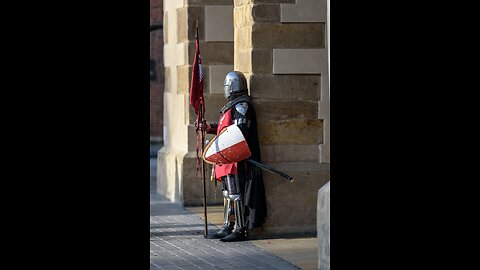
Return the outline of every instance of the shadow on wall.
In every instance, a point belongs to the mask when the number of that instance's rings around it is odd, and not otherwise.
[[[158,152],[163,146],[163,143],[159,142],[150,142],[150,158],[157,158]]]
[[[161,147],[163,147],[163,143],[150,142],[150,194],[157,194],[156,188],[157,186],[157,158],[158,152]]]

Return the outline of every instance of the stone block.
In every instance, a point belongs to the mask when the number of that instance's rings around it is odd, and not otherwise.
[[[250,48],[246,50],[240,50],[235,52],[234,59],[234,68],[236,71],[240,71],[244,73],[248,73],[252,72],[252,67],[251,52]]]
[[[196,175],[196,171],[197,161],[195,157],[196,155],[195,151],[187,153],[183,158],[182,172],[183,176],[182,190],[183,196],[183,206],[203,206],[203,185],[202,168],[201,166],[202,160],[200,157],[200,166],[198,170],[198,175]],[[215,186],[215,180],[211,181],[210,179],[212,167],[210,164],[205,163],[205,188],[207,205],[214,205],[223,204],[223,196],[221,188],[221,183],[219,183]]]
[[[297,1],[295,0],[234,0],[234,4],[237,6],[238,4],[239,6],[241,5],[255,3],[264,3],[275,4],[290,3],[294,3]]]
[[[273,74],[321,74],[327,71],[327,53],[326,49],[273,49]]]
[[[205,113],[205,119],[206,119],[208,123],[217,122],[218,122],[220,115],[220,110],[227,102],[223,94],[221,95],[205,95],[205,102],[206,106]]]
[[[202,65],[212,65],[233,64],[234,59],[233,46],[233,42],[199,42],[200,50],[200,54],[202,61]],[[195,41],[193,41],[188,43],[188,63],[192,63],[195,55]]]
[[[224,95],[223,84],[226,76],[228,72],[232,71],[234,67],[233,65],[210,65],[209,68],[209,93],[212,94],[219,94]]]
[[[242,26],[235,27],[234,38],[234,44],[235,52],[241,51],[244,50],[251,49],[252,45],[251,40],[252,33],[251,32],[252,26],[250,25],[240,25]]]
[[[163,196],[169,200],[176,203],[183,203],[183,198],[181,190],[182,175],[181,174],[181,164],[177,158],[185,156],[185,152],[175,151],[172,149],[165,146],[159,150],[157,160],[157,193]]]
[[[185,112],[186,104],[188,99],[187,95],[173,93],[171,92],[164,92],[164,128],[164,145],[177,149],[181,149],[183,151],[187,152],[187,132],[185,124],[187,120],[188,116]]]
[[[253,239],[257,238],[280,237],[293,235],[296,236],[315,236],[317,229],[316,223],[317,197],[318,191],[330,178],[330,165],[316,162],[285,162],[283,163],[269,163],[267,164],[293,177],[295,181],[292,183],[282,177],[268,171],[262,170],[263,174],[267,204],[267,214],[266,221],[263,226],[256,230],[250,235]]]
[[[320,100],[321,80],[321,75],[273,75],[253,74],[250,78],[250,89],[252,97],[262,99],[299,99],[316,101]],[[236,64],[234,68],[238,68]]]
[[[193,125],[195,122],[197,118],[197,116],[192,106],[188,105],[188,107],[184,108],[187,110],[188,120],[188,125]],[[189,135],[190,137],[190,132]],[[190,148],[190,145],[189,146]]]
[[[163,53],[163,62],[165,67],[169,67],[174,66],[176,65],[175,61],[176,61],[173,56],[176,53],[174,45],[170,44],[164,44]],[[172,73],[175,74],[175,72]]]
[[[300,145],[311,144],[323,144],[323,119],[292,119],[290,120],[282,120],[258,121],[258,128],[259,142],[262,144],[296,144]]]
[[[158,166],[157,175],[157,193],[165,197],[173,202],[182,204],[185,206],[199,206],[203,205],[203,180],[201,167],[199,167],[198,176],[196,174],[196,163],[195,152],[178,152],[172,151],[164,146],[159,152],[157,162]],[[221,185],[215,186],[215,182],[210,181],[211,165],[205,166],[205,188],[208,205],[214,205],[223,204],[223,198],[221,189]]]
[[[213,95],[209,94],[211,95],[204,95],[206,108],[205,109],[205,118],[208,123],[217,122],[218,122],[220,115],[220,110],[227,102],[227,101],[224,96],[225,95]]]
[[[198,19],[199,33],[199,40],[205,40],[205,30],[204,11],[204,7],[190,6],[177,9],[177,43],[183,42],[194,41],[196,33],[196,22]]]
[[[183,7],[176,10],[177,19],[176,24],[177,27],[176,32],[176,36],[177,38],[176,43],[184,42],[188,40],[187,38],[188,34],[187,29],[187,22],[189,15],[186,7]]]
[[[188,134],[188,151],[191,152],[193,151],[194,152],[196,151],[197,137],[196,128],[194,124],[193,123],[188,125],[187,124]],[[201,149],[200,142],[201,142],[199,139],[199,156],[201,156]],[[189,115],[191,115],[195,116],[195,114],[193,111],[193,109],[190,109],[193,113]]]
[[[227,102],[223,95],[204,94],[205,104],[205,118],[207,122],[207,123],[218,122],[220,113],[220,110]],[[189,104],[188,106],[188,110],[189,120],[188,124],[194,124],[197,116],[196,115],[193,109]]]
[[[253,99],[257,117],[258,120],[276,120],[299,119],[313,119],[317,118],[317,112],[318,102],[316,101],[301,100],[295,99],[284,99],[280,100],[264,99]]]
[[[255,73],[265,73],[269,74],[272,73],[273,62],[272,55],[272,50],[270,49],[253,49],[251,52],[251,60],[252,72]]]
[[[234,0],[234,6],[240,6],[251,3],[255,0]]]
[[[283,162],[319,162],[319,148],[317,144],[311,144],[309,145],[261,145],[261,157],[262,162],[272,163]]]
[[[194,5],[201,5],[199,4],[210,5],[216,4],[220,5],[223,4],[228,5],[232,5],[232,0],[184,0],[185,4]]]
[[[192,65],[187,65],[183,66],[178,66],[177,69],[177,91],[178,93],[187,94],[189,95],[190,89],[190,85],[192,77],[193,67]],[[207,65],[202,65],[203,83],[204,81],[203,87],[204,85],[204,94],[208,93],[209,85],[209,66]]]
[[[167,10],[174,10],[180,8],[184,6],[184,1],[180,0],[176,1],[166,0],[163,1],[164,9]]]
[[[168,44],[169,41],[168,36],[168,12],[166,11],[164,12],[163,23],[163,36],[164,44]]]
[[[320,161],[326,163],[330,163],[330,146],[328,142],[324,142],[324,144],[320,145]],[[329,131],[325,129],[325,137],[327,137],[328,132]]]
[[[254,1],[256,3],[264,3],[281,4],[290,3],[294,3],[298,0],[251,0],[249,1]]]
[[[325,23],[294,23],[290,24],[272,23],[254,23],[252,31],[252,43],[253,47],[257,48],[325,48]]]
[[[318,270],[330,270],[330,181],[318,190],[317,209],[317,228],[318,250],[317,248],[318,256]]]
[[[190,6],[188,6],[188,39],[190,41],[195,40],[196,32],[196,22],[198,19],[198,32],[199,40],[205,40],[205,27],[206,29],[205,22],[205,11],[204,7]]]
[[[177,66],[177,81],[176,79],[177,85],[177,93],[182,94],[188,94],[190,89],[190,83],[192,71],[192,66],[188,65],[183,65],[185,66]]]
[[[233,22],[235,27],[236,27],[249,24],[251,25],[253,23],[252,10],[253,5],[252,4],[248,4],[248,5],[235,6],[234,8],[233,15]]]
[[[276,4],[254,4],[252,7],[252,14],[251,12],[254,21],[262,21],[279,22],[280,20],[280,5]]]
[[[169,60],[169,61],[173,62],[171,66],[176,66],[187,65],[194,62],[186,62],[187,56],[187,47],[188,43],[179,43],[175,45],[174,49],[173,53],[170,49],[170,52],[167,52]]]
[[[164,85],[164,90],[165,92],[169,92],[172,91],[171,86],[171,80],[172,82],[171,73],[171,68],[169,66],[165,66],[164,69],[165,78]]]
[[[296,4],[281,4],[281,22],[326,22],[326,18],[327,8],[326,0],[296,0]]]
[[[206,5],[205,8],[205,40],[210,42],[211,41],[233,41],[233,5]]]

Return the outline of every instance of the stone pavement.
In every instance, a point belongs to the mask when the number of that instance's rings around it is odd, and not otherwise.
[[[286,238],[284,237],[269,238],[263,239],[251,239],[250,242],[259,247],[284,259],[305,270],[317,270],[318,266],[318,241],[317,237],[293,237],[291,236]],[[223,222],[223,205],[211,205],[207,207],[207,212],[208,222],[214,224],[218,227],[222,226]],[[204,224],[204,210],[203,206],[193,206],[184,208],[188,211],[194,213],[202,220],[202,224]]]
[[[204,221],[197,215],[188,211],[181,206],[170,202],[162,198],[158,195],[151,195],[150,204],[150,269],[244,269],[301,269],[301,268],[255,245],[249,241],[226,243],[222,242],[217,239],[208,239],[204,238]],[[218,228],[209,222],[208,231],[213,231]]]

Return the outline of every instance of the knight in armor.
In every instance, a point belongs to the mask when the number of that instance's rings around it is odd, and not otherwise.
[[[210,237],[217,238],[225,242],[242,241],[248,239],[247,231],[251,229],[259,227],[264,223],[266,215],[266,205],[264,184],[261,169],[252,165],[245,160],[238,162],[214,165],[214,175],[216,180],[222,182],[222,190],[224,198],[224,223],[222,227]],[[231,71],[226,76],[224,83],[224,89],[225,97],[228,102],[220,111],[220,118],[218,123],[212,123],[206,126],[206,132],[210,134],[218,134],[225,128],[231,125],[237,125],[243,134],[250,150],[252,154],[250,158],[261,163],[258,138],[256,116],[252,103],[252,99],[248,93],[246,79],[243,73],[236,71]]]

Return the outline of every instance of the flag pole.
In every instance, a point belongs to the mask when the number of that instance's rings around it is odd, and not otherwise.
[[[203,198],[204,212],[205,228],[204,237],[207,238],[208,236],[208,229],[207,212],[206,191],[206,187],[205,166],[205,162],[202,157],[202,170],[203,192]],[[202,124],[200,129],[201,135],[201,145],[202,153],[203,153],[205,145],[204,131],[206,127],[204,125],[204,119],[203,104],[200,104],[199,108],[200,118]],[[196,20],[196,39],[198,39],[198,20]],[[203,103],[203,99],[201,102]]]
[[[205,162],[202,157],[202,171],[203,191],[203,198],[204,210],[205,228],[205,232],[204,237],[208,238],[207,212],[206,193],[206,185],[205,166]],[[205,145],[204,130],[205,128],[203,124],[204,123],[203,112],[202,106],[200,106],[200,110],[202,125],[200,132],[201,132],[202,153],[203,153]]]

